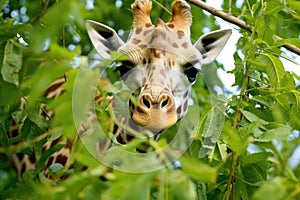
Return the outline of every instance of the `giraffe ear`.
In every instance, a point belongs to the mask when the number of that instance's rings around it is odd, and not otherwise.
[[[122,40],[113,29],[103,24],[94,21],[88,20],[87,19],[86,24],[88,34],[94,46],[101,57],[106,58],[104,59],[110,58],[110,51],[116,51],[121,46],[125,44]]]
[[[205,34],[198,39],[198,40],[194,45],[201,53],[203,57],[202,64],[208,64],[212,62],[218,55],[224,47],[228,40],[231,35],[232,31],[231,29],[225,29],[223,30],[219,30],[211,32],[212,33]]]

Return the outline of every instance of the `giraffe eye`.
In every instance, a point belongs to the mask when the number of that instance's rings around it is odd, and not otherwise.
[[[194,67],[191,66],[189,67],[183,71],[185,72],[184,73],[187,77],[189,81],[190,82],[192,83],[196,80],[198,72],[199,72],[199,69],[198,69]]]
[[[127,60],[125,61],[123,61],[117,64],[116,71],[119,71],[121,76],[123,76],[124,75],[134,67],[134,63],[130,62],[132,61]]]

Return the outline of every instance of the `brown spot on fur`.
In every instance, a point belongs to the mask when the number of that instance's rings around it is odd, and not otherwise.
[[[150,43],[152,43],[157,37],[157,35],[155,34],[153,34],[149,42]]]
[[[46,148],[48,147],[44,146],[42,148],[42,153],[46,151],[48,149]]]
[[[142,62],[144,66],[147,62],[145,58],[144,57]]]
[[[151,23],[148,23],[144,26],[149,27],[153,26],[152,25]]]
[[[165,40],[166,38],[167,37],[165,32],[163,30],[161,33],[162,38]]]
[[[132,43],[134,44],[138,44],[142,41],[136,38],[133,38]]]
[[[26,167],[25,163],[23,163],[21,169],[21,173],[24,173],[26,169]]]
[[[158,50],[154,50],[154,57],[156,58],[160,58],[160,55],[162,53]]]
[[[67,161],[67,157],[63,155],[58,155],[56,159],[56,163],[61,163],[59,164],[65,165]]]
[[[142,30],[141,26],[140,28],[139,26],[137,29],[136,27],[135,34],[140,34]]]
[[[147,30],[143,32],[144,37],[145,36],[149,34],[152,30]]]
[[[187,98],[189,94],[189,90],[187,90],[184,94],[184,98]]]
[[[22,160],[24,158],[25,154],[23,153],[16,153],[17,156],[19,160]]]
[[[161,68],[160,72],[163,77],[166,77],[165,71],[162,69]]]
[[[177,43],[174,42],[172,45],[174,48],[178,48],[179,47]]]
[[[48,160],[46,166],[45,164],[45,169],[49,168],[52,163],[53,163],[54,158],[52,155]]]
[[[188,106],[188,102],[187,100],[184,104],[184,109],[183,107],[184,111],[186,111]]]
[[[62,78],[61,78],[56,81],[48,88],[44,94],[45,97],[49,97],[49,94],[51,97],[50,93],[53,91],[55,91],[63,85],[66,81],[65,77],[64,77]],[[64,91],[62,90],[61,92],[63,93]]]
[[[142,83],[143,86],[146,82],[146,78],[143,78]]]
[[[181,113],[181,106],[179,106],[176,111],[176,112],[179,116]]]
[[[56,138],[58,139],[53,140],[51,143],[50,147],[52,147],[59,143],[61,141],[60,138]]]
[[[182,39],[184,36],[185,35],[183,31],[181,30],[179,30],[177,31],[178,39]]]
[[[138,46],[139,48],[143,49],[147,48],[147,45],[143,44],[142,44]]]
[[[186,49],[188,48],[188,43],[186,42],[184,42],[181,46]]]
[[[174,28],[174,24],[170,24],[170,22],[167,26],[170,28]]]
[[[150,80],[150,82],[154,81],[152,79],[153,75],[153,71],[151,71],[149,76]]]
[[[35,163],[35,155],[33,154],[32,153],[29,157],[29,159],[31,163]]]

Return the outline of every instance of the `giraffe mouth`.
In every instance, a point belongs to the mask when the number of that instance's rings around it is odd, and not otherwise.
[[[167,94],[163,94],[154,100],[155,98],[148,94],[144,94],[139,96],[138,105],[132,109],[132,120],[138,125],[148,129],[154,133],[157,133],[162,131],[175,124],[178,119],[173,98]]]

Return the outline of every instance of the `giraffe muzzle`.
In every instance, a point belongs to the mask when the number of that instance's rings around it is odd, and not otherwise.
[[[132,111],[132,118],[135,123],[140,126],[147,128],[153,132],[160,132],[176,123],[177,119],[177,115],[175,107],[174,99],[171,95],[167,93],[163,93],[155,96],[148,92],[144,92],[139,95],[136,107]]]

